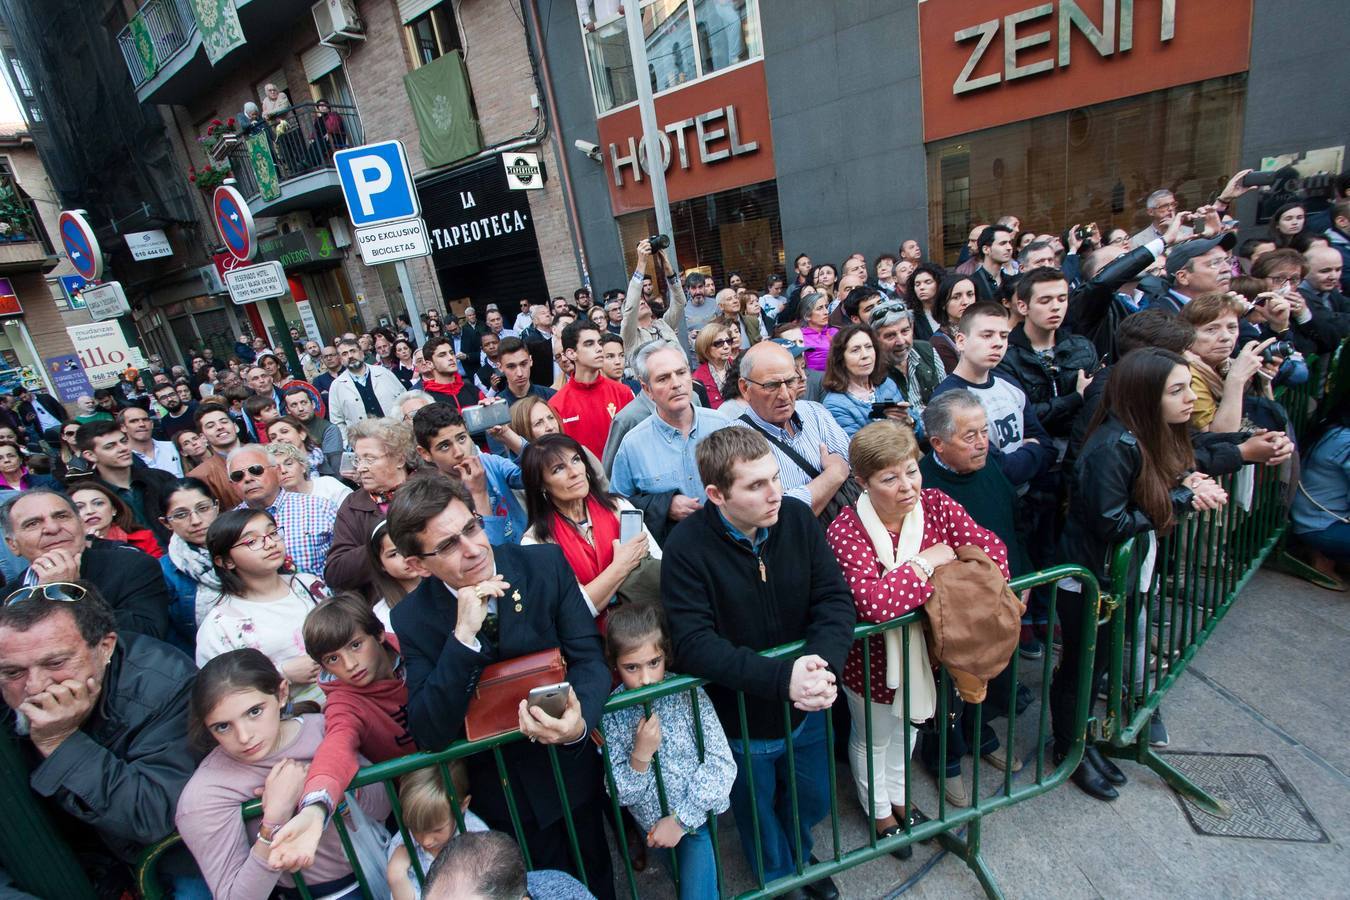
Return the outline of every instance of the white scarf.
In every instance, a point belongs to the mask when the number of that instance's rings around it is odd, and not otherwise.
[[[891,536],[872,505],[868,492],[863,491],[854,508],[886,574],[920,552],[925,525],[922,499],[917,500],[902,522],[897,544],[893,546]],[[936,690],[921,623],[915,622],[908,625],[910,650],[907,681],[910,700],[910,721],[924,722],[933,716],[936,700]],[[903,716],[903,697],[901,673],[903,646],[899,629],[892,629],[883,633],[886,650],[886,688],[896,691],[892,711],[897,718]]]

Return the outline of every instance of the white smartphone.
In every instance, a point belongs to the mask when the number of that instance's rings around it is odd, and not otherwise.
[[[356,454],[352,451],[343,451],[340,464],[340,474],[354,473],[356,469]]]
[[[642,532],[643,525],[643,511],[635,509],[625,509],[620,511],[620,542],[625,544]]]
[[[527,705],[533,707],[538,707],[553,718],[561,718],[566,710],[570,687],[570,683],[565,681],[556,684],[537,687],[532,689],[528,694]]]

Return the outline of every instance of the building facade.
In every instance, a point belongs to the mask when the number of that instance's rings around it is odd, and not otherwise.
[[[918,239],[931,259],[954,263],[971,228],[1006,213],[1021,215],[1024,227],[1042,232],[1076,222],[1137,230],[1145,224],[1144,200],[1157,187],[1171,188],[1185,208],[1207,203],[1236,169],[1294,165],[1304,175],[1341,172],[1350,118],[1341,104],[1326,104],[1325,115],[1289,115],[1304,87],[1341,82],[1350,66],[1343,51],[1344,7],[1333,0],[1288,4],[1267,0],[1059,0],[1039,4],[1024,0],[914,0],[819,2],[808,0],[689,0],[642,5],[643,25],[681,269],[710,269],[721,285],[736,270],[752,285],[770,265],[781,272],[799,251],[835,263],[851,253],[895,252],[903,239]],[[581,208],[578,217],[592,267],[618,286],[634,260],[633,247],[656,227],[631,138],[640,133],[626,32],[616,4],[594,0],[581,18],[571,3],[549,6],[547,60]],[[1275,203],[1246,197],[1237,212],[1245,227],[1259,225]],[[572,149],[576,140],[597,146],[597,162]],[[1310,203],[1318,203],[1318,178],[1304,179]]]

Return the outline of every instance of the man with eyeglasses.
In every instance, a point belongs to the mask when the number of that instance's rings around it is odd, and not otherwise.
[[[126,544],[86,537],[80,515],[67,495],[39,487],[11,497],[0,504],[0,524],[8,549],[29,564],[5,586],[3,597],[24,586],[84,580],[96,583],[115,617],[118,631],[139,633],[162,639],[169,633],[168,610],[171,600],[157,560]]]
[[[137,458],[123,429],[116,422],[93,422],[82,425],[77,433],[77,446],[84,458],[92,467],[94,480],[110,489],[128,505],[137,524],[151,530],[160,546],[167,549],[170,533],[161,520],[167,500],[175,485],[176,476],[171,473],[148,467]]]
[[[231,452],[226,463],[230,481],[236,485],[243,500],[237,508],[265,511],[271,515],[281,533],[287,552],[298,571],[322,577],[332,540],[338,507],[329,500],[315,495],[292,492],[281,488],[276,464],[261,445],[247,444]]]
[[[177,798],[197,766],[187,738],[188,702],[195,674],[191,659],[168,645],[125,629],[89,580],[38,585],[6,593],[0,612],[0,691],[13,716],[19,754],[33,792],[48,801],[64,830],[83,834],[81,861],[102,893],[112,896],[132,890],[134,865],[145,848],[173,833]],[[195,895],[206,889],[198,876]]]
[[[785,347],[768,340],[750,348],[743,357],[739,381],[741,395],[750,407],[734,424],[755,429],[768,438],[772,452],[780,467],[780,478],[785,495],[808,504],[819,516],[849,478],[848,439],[832,415],[820,403],[798,399],[797,391],[802,381],[792,355]]]
[[[1193,238],[1174,245],[1167,256],[1165,269],[1170,283],[1165,293],[1146,296],[1141,306],[1147,308],[1158,307],[1176,313],[1195,297],[1208,293],[1227,291],[1232,277],[1230,254],[1236,246],[1236,236],[1229,231],[1212,237]]]
[[[535,867],[577,872],[569,846],[564,809],[569,809],[590,890],[599,898],[614,898],[609,851],[602,821],[604,796],[600,758],[586,737],[598,723],[612,682],[598,633],[575,576],[556,545],[492,546],[466,486],[439,473],[413,478],[395,494],[388,511],[388,533],[410,569],[424,580],[394,608],[393,621],[407,670],[408,726],[420,748],[436,751],[464,737],[466,716],[473,717],[472,697],[485,668],[493,663],[558,649],[567,665],[568,701],[560,718],[520,701],[516,724],[528,740],[502,745],[501,752],[521,827]],[[494,829],[512,829],[512,814],[491,754],[478,754],[465,759],[476,812]],[[547,749],[539,744],[554,746],[567,798],[560,796]]]
[[[325,405],[329,405],[329,391],[334,380],[344,372],[340,356],[336,347],[330,345],[322,347],[320,356],[324,370],[312,379],[312,383],[320,393]]]
[[[701,508],[705,490],[695,462],[694,448],[706,436],[731,424],[719,413],[696,405],[688,359],[680,348],[661,341],[652,341],[640,348],[633,358],[633,366],[644,392],[652,401],[653,413],[622,436],[611,467],[612,487],[643,511],[648,527],[659,543],[671,528]]]
[[[1146,213],[1152,221],[1149,225],[1135,234],[1130,239],[1130,249],[1142,246],[1154,240],[1162,238],[1169,228],[1179,208],[1175,197],[1171,190],[1162,188],[1151,193],[1146,200]],[[1180,229],[1180,239],[1192,237],[1194,231],[1190,226],[1182,225]]]

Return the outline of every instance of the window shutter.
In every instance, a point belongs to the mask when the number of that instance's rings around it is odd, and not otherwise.
[[[426,13],[439,4],[443,0],[398,0],[398,10],[402,23],[406,24]]]
[[[306,80],[311,84],[318,81],[329,72],[341,66],[341,57],[336,49],[322,44],[318,44],[301,54],[301,60],[306,76]]]

